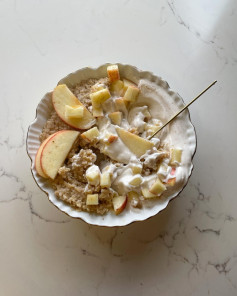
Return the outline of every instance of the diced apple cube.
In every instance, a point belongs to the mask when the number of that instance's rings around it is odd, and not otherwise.
[[[68,118],[81,118],[83,117],[83,113],[84,109],[83,106],[73,106],[65,105],[65,116]]]
[[[101,83],[96,83],[96,84],[92,86],[91,91],[92,93],[93,91],[93,93],[103,89],[105,88],[105,85]]]
[[[152,135],[159,130],[160,126],[150,124],[146,124],[145,129],[147,132],[147,136],[151,136]]]
[[[127,112],[127,105],[128,101],[127,103],[123,98],[117,98],[115,101],[115,103],[117,110],[122,112],[125,113]]]
[[[86,176],[86,178],[89,184],[94,185],[98,185],[100,182],[100,170],[98,166],[97,165],[93,165],[91,166],[87,169],[85,174]]]
[[[158,196],[162,194],[166,189],[166,187],[159,179],[158,177],[157,179],[154,184],[153,184],[149,190],[152,194],[154,194]]]
[[[138,193],[134,191],[131,191],[127,193],[128,199],[130,200],[135,199],[139,199],[139,194]]]
[[[103,109],[100,105],[99,107],[93,107],[92,111],[93,117],[97,118],[98,117],[103,117],[104,116]]]
[[[160,178],[163,182],[164,178],[165,180],[168,174],[168,171],[170,167],[165,163],[161,163],[157,171],[157,174],[159,178]]]
[[[130,203],[132,207],[137,208],[141,208],[142,206],[140,199],[140,197],[138,193],[134,191],[131,191],[127,193],[127,196]]]
[[[108,115],[111,120],[112,123],[116,125],[120,125],[121,123],[122,117],[122,113],[119,111],[115,111],[117,112],[113,112]]]
[[[93,142],[92,141],[97,139],[99,135],[99,131],[97,127],[94,127],[81,134],[81,137],[85,140],[89,142]]]
[[[108,99],[111,97],[109,90],[106,88],[100,90],[90,94],[91,102],[92,100],[93,107],[97,108],[98,107]]]
[[[138,95],[140,90],[139,89],[138,87],[130,86],[129,86],[126,91],[124,95],[124,100],[130,102],[135,102],[136,99]]]
[[[129,183],[131,185],[136,187],[139,186],[142,182],[142,178],[140,174],[136,174],[138,175],[133,176]]]
[[[89,194],[87,195],[86,204],[89,205],[98,205],[99,203],[99,198],[98,194]]]
[[[176,178],[170,178],[169,180],[168,178],[167,185],[174,186],[176,182]]]
[[[142,195],[146,198],[151,198],[158,197],[156,195],[151,193],[148,188],[144,187],[140,190],[142,191]]]
[[[113,82],[120,79],[120,77],[119,70],[117,65],[111,65],[107,67],[107,72],[110,82]]]
[[[123,81],[119,80],[115,80],[117,81],[112,82],[110,88],[111,91],[116,95],[121,95],[123,91],[124,87],[124,85]]]
[[[107,188],[111,187],[111,175],[110,173],[105,171],[105,173],[104,171],[101,175],[100,182],[100,186],[103,188]]]
[[[142,165],[138,164],[134,165],[131,167],[133,174],[140,174],[142,171]]]
[[[181,162],[182,154],[182,149],[176,148],[171,148],[171,155],[170,164],[174,166],[178,166]]]
[[[126,91],[129,86],[134,86],[134,87],[138,86],[134,83],[126,79],[123,79],[124,87],[124,91]]]

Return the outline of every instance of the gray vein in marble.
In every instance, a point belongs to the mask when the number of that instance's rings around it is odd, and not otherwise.
[[[83,248],[80,248],[83,255],[87,256],[92,257],[98,258],[98,256],[90,252]]]
[[[27,33],[27,29],[26,31],[23,26],[19,23],[18,22],[18,26],[21,31],[25,34],[32,44],[37,51],[40,55],[40,56],[44,57],[46,54],[46,52],[45,52],[40,48],[36,42],[32,37],[28,31]]]
[[[223,219],[225,223],[226,221],[228,222],[232,222],[236,221],[236,218],[229,214],[219,213],[215,213],[212,211],[206,210],[208,211],[204,211],[204,212],[208,218],[209,216],[209,218],[214,220],[219,219]]]
[[[181,16],[182,15],[179,15],[176,9],[174,2],[174,0],[167,0],[167,3],[172,13],[176,19],[179,24],[183,26],[191,33],[195,36],[201,41],[206,44],[211,46],[215,52],[216,56],[221,60],[223,60],[225,64],[228,64],[230,57],[227,58],[226,56],[221,56],[221,52],[223,52],[224,48],[221,46],[217,44],[217,35],[214,35],[212,39],[206,40],[202,37],[199,31],[195,30],[192,26],[185,22]],[[232,63],[235,64],[237,62],[236,58],[233,57],[232,59]]]
[[[166,11],[164,6],[162,6],[160,12],[159,25],[162,26],[166,24],[167,22],[167,18],[165,14]]]
[[[59,224],[68,223],[71,221],[69,219],[67,220],[58,221],[45,218],[36,211],[33,206],[32,199],[32,193],[30,193],[29,200],[29,207],[31,214],[31,221],[33,224],[33,217],[35,217],[47,223],[55,223]]]
[[[14,121],[19,121],[19,124],[21,132],[21,136],[20,143],[16,145],[14,145],[10,143],[10,138],[12,137],[8,136],[3,140],[3,139],[0,140],[0,144],[1,146],[6,145],[8,149],[9,150],[18,149],[24,147],[25,147],[25,130],[23,124],[22,118],[18,117],[14,119],[16,120]]]
[[[19,199],[24,201],[28,199],[28,196],[27,198],[23,198],[18,196],[18,192],[25,192],[26,194],[26,187],[22,180],[20,180],[20,178],[15,175],[11,173],[6,172],[3,168],[0,168],[0,178],[2,178],[4,176],[10,179],[16,183],[19,184],[20,188],[19,188],[17,193],[13,195],[13,197],[9,199],[1,199],[0,202],[10,202]]]
[[[216,230],[209,228],[205,229],[201,229],[197,226],[195,226],[195,230],[196,229],[199,231],[197,232],[203,233],[207,233],[208,234],[212,233],[218,236],[220,235],[221,230]]]
[[[177,253],[174,250],[173,255],[181,259],[183,263],[186,263],[190,265],[191,267],[191,268],[188,273],[188,276],[190,276],[191,272],[194,270],[196,270],[197,274],[199,271],[198,267],[199,259],[198,254],[194,248],[193,251],[195,256],[195,260],[192,262],[185,256],[182,255]]]
[[[113,236],[111,238],[109,243],[111,252],[113,256],[118,257],[122,257],[122,254],[117,254],[114,249],[114,242],[118,234],[118,230],[120,229],[116,228],[115,229]]]
[[[222,274],[227,275],[231,270],[231,268],[228,268],[228,263],[230,262],[230,258],[228,258],[222,263],[214,263],[209,261],[208,264],[208,265],[212,266],[217,270],[219,274]]]

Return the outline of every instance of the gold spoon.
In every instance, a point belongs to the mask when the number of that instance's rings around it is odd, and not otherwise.
[[[159,132],[167,125],[173,120],[181,113],[187,108],[196,100],[202,95],[218,81],[216,80],[212,83],[204,90],[197,96],[191,101],[186,105],[176,114],[169,120],[164,124],[153,134],[149,137],[148,136],[148,140],[149,140]]]

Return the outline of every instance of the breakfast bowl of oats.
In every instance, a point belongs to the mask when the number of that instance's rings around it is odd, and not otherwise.
[[[56,87],[42,98],[36,110],[36,118],[29,127],[27,138],[27,151],[31,161],[31,169],[34,179],[39,187],[47,194],[50,201],[61,211],[72,217],[81,219],[90,224],[102,226],[123,226],[136,221],[141,221],[153,216],[165,209],[169,202],[181,192],[187,183],[193,168],[192,159],[196,149],[196,135],[187,109],[173,121],[153,137],[150,137],[184,105],[182,98],[175,92],[171,90],[167,82],[149,72],[142,71],[131,65],[115,64],[105,64],[97,68],[83,68],[61,79]]]

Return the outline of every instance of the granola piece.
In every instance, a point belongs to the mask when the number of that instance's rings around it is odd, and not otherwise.
[[[81,149],[79,153],[74,155],[73,157],[69,159],[69,162],[71,166],[71,170],[74,177],[76,179],[82,182],[87,182],[86,180],[85,173],[87,169],[88,168],[92,165],[93,165],[97,158],[95,153],[90,149]]]

